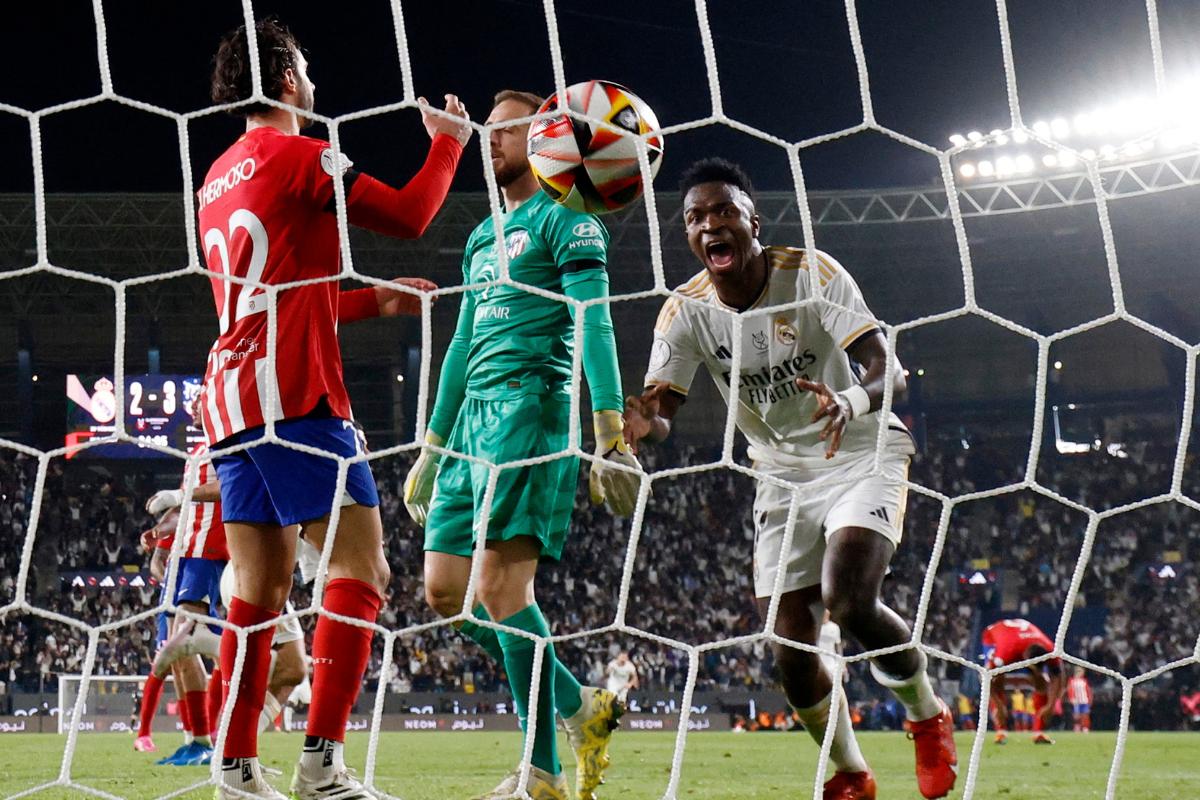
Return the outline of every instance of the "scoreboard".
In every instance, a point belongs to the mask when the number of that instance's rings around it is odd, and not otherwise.
[[[68,458],[162,458],[163,454],[140,443],[174,447],[184,451],[203,439],[203,432],[192,426],[191,410],[201,387],[202,377],[193,375],[126,375],[123,389],[125,432],[139,442],[112,442],[81,449],[77,446],[94,439],[112,436],[115,432],[119,401],[117,388],[109,375],[89,376],[70,374],[66,377],[67,414],[66,446]]]

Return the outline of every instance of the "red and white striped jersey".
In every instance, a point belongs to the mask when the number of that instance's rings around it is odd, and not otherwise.
[[[230,559],[227,547],[225,531],[221,514],[220,502],[205,503],[190,503],[184,518],[184,540],[181,550],[181,557],[226,561]],[[217,481],[216,471],[208,457],[199,460],[196,487]],[[157,548],[170,549],[175,538],[173,533],[157,541]],[[207,455],[208,447],[200,442],[191,449],[191,455]],[[186,471],[179,487],[186,492],[188,475]]]
[[[333,417],[352,419],[336,334],[339,283],[333,280],[290,288],[278,293],[275,342],[268,344],[268,295],[264,289],[220,280],[223,274],[271,285],[337,275],[341,265],[336,216],[328,210],[335,176],[340,179],[350,162],[336,163],[327,141],[284,133],[266,126],[247,131],[213,163],[198,193],[199,230],[219,320],[219,335],[210,350],[205,378],[203,422],[208,443],[213,444],[241,431],[263,425],[268,421],[305,416],[324,398]],[[273,382],[268,373],[268,349],[273,349],[275,373]]]
[[[1086,677],[1080,676],[1072,676],[1068,682],[1067,693],[1068,701],[1073,704],[1079,705],[1092,704],[1092,691]]]

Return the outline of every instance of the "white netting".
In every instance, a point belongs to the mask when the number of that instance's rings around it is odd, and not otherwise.
[[[803,152],[815,146],[870,130],[938,159],[957,245],[965,298],[960,308],[888,326],[891,369],[899,334],[928,324],[974,315],[1031,340],[1037,344],[1037,383],[1032,435],[1023,480],[993,489],[953,497],[909,481],[908,488],[942,505],[937,535],[921,592],[912,639],[927,655],[959,664],[980,676],[979,720],[964,777],[963,798],[973,797],[988,714],[992,677],[1056,656],[1107,675],[1121,685],[1123,710],[1105,796],[1113,799],[1124,750],[1134,687],[1167,671],[1200,661],[1200,641],[1190,656],[1131,677],[1064,653],[1064,640],[1100,522],[1119,514],[1172,501],[1200,511],[1200,503],[1184,495],[1181,488],[1195,400],[1196,358],[1200,348],[1130,313],[1126,308],[1107,202],[1110,195],[1099,164],[1028,127],[1022,117],[1005,0],[996,3],[1010,118],[1007,134],[1019,131],[1050,150],[1068,152],[1084,164],[1099,218],[1112,294],[1112,312],[1047,336],[981,307],[976,299],[975,280],[952,159],[973,143],[942,150],[883,126],[875,119],[868,68],[853,0],[846,0],[845,11],[861,96],[862,122],[846,129],[796,142],[786,141],[725,115],[717,59],[705,0],[696,0],[695,7],[712,108],[709,116],[663,128],[664,135],[719,124],[783,148],[790,164],[806,248],[815,248],[814,221],[803,174]],[[1051,345],[1116,320],[1126,321],[1182,351],[1187,359],[1184,411],[1169,492],[1099,512],[1036,482],[1045,415],[1049,353]],[[1029,490],[1085,515],[1088,521],[1080,554],[1066,596],[1053,654],[992,670],[924,642],[924,628],[933,586],[953,510],[965,502]],[[37,263],[0,275],[6,280],[40,272],[101,284],[114,292],[116,317],[115,384],[124,386],[126,295],[131,287],[184,275],[208,275],[197,252],[196,210],[189,178],[182,194],[189,256],[187,265],[174,271],[119,281],[54,265],[48,256],[46,200],[41,125],[51,115],[109,101],[175,121],[184,176],[190,175],[189,122],[227,109],[226,105],[182,114],[117,94],[112,83],[103,3],[93,0],[101,92],[95,96],[33,111],[0,103],[0,110],[28,120],[32,152]],[[734,403],[726,415],[721,458],[715,463],[664,470],[644,476],[627,546],[615,617],[609,625],[553,638],[555,642],[615,631],[686,652],[689,664],[669,782],[663,796],[674,800],[679,792],[693,692],[702,655],[710,650],[766,639],[814,651],[812,646],[789,642],[773,634],[783,574],[781,569],[762,633],[693,645],[627,624],[626,615],[644,516],[654,482],[717,467],[764,479],[734,460]],[[0,614],[32,614],[79,630],[88,636],[79,691],[69,715],[78,721],[93,679],[99,638],[153,618],[163,605],[107,624],[89,626],[67,616],[33,607],[28,600],[31,561],[50,459],[63,455],[65,448],[45,452],[5,439],[1,445],[38,459],[36,486],[12,602],[0,609]],[[341,496],[350,462],[378,459],[419,448],[429,407],[432,341],[431,295],[424,295],[416,441],[349,460],[276,438],[273,423],[268,423],[266,441],[339,460],[337,496]],[[334,181],[343,264],[340,275],[270,287],[233,276],[225,280],[262,289],[268,298],[268,370],[273,370],[279,292],[304,283],[352,278],[377,286],[385,282],[354,270],[342,185]],[[331,118],[309,114],[327,126],[332,147],[338,152],[342,124],[416,105],[407,36],[399,0],[391,2],[404,100]],[[654,289],[612,296],[611,303],[672,294],[665,280],[655,191],[648,185],[645,201]],[[114,796],[87,786],[73,766],[79,727],[70,723],[58,778],[13,796],[25,796],[56,785],[103,798]],[[565,77],[553,0],[544,1],[555,87],[563,107]],[[1146,0],[1147,20],[1157,91],[1165,95],[1165,79],[1155,0]],[[320,608],[334,536],[327,537],[310,607],[294,612],[297,617],[325,614],[359,626],[364,623],[331,615]],[[399,636],[469,618],[469,603],[457,618],[396,630],[370,626],[384,637],[384,663],[390,660]],[[383,690],[376,695],[364,782],[370,787],[375,780]],[[757,309],[735,318],[731,394],[738,393],[743,321],[782,309]],[[590,305],[510,280],[505,248],[498,248],[502,283],[580,307]],[[494,172],[485,152],[483,164],[498,241],[504,236]],[[256,101],[287,107],[262,97],[255,37],[248,37]],[[813,797],[819,797],[833,732],[831,725],[821,749]],[[501,468],[491,464],[482,517],[486,520]],[[576,313],[574,379],[578,388],[583,315]],[[117,440],[135,441],[124,426],[124,392],[115,419]],[[235,700],[248,629],[238,631],[241,648],[231,684]],[[816,271],[810,272],[814,299],[785,308],[823,304]],[[572,398],[571,437],[578,433],[580,392]],[[470,598],[479,578],[481,559],[475,557],[466,596]],[[195,467],[196,457],[168,448],[156,448]],[[244,20],[251,29],[255,18],[251,0],[242,0]],[[221,717],[217,745],[219,753],[233,702]],[[532,686],[529,725],[536,725],[537,683]],[[546,641],[534,637],[538,645],[533,674],[538,675]],[[506,465],[513,469],[569,454],[563,453]],[[881,412],[875,469],[887,429]],[[644,178],[650,173],[644,142],[638,153]],[[476,287],[452,287],[432,293],[448,297]],[[841,659],[842,665],[886,652],[873,651]],[[591,462],[592,454],[574,447],[569,453]],[[891,381],[884,397],[884,411],[892,407]],[[331,509],[330,530],[336,529],[340,508]],[[472,123],[485,143],[490,127]],[[489,622],[481,624],[526,636],[530,635]],[[797,504],[794,494],[788,520],[795,519]],[[529,761],[533,737],[527,737],[525,761]],[[170,571],[167,594],[171,597],[175,570]],[[476,556],[482,551],[484,530],[479,533]],[[185,507],[195,485],[185,487]],[[171,559],[180,557],[179,536]],[[846,702],[839,688],[834,703]]]

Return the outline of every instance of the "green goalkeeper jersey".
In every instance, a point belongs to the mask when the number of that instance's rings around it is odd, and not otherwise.
[[[575,325],[565,303],[507,285],[499,285],[470,290],[463,300],[473,305],[473,328],[467,357],[466,394],[483,399],[510,396],[516,391],[542,393],[567,392],[570,387]],[[565,278],[582,268],[604,270],[609,234],[598,218],[559,206],[540,190],[513,212],[503,215],[505,242],[511,280],[563,295]],[[500,278],[493,222],[490,217],[479,224],[468,238],[463,259],[463,284],[479,284]]]

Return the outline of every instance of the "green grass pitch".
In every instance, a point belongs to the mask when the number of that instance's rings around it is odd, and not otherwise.
[[[697,733],[688,738],[678,799],[746,800],[811,797],[817,749],[803,733]],[[405,800],[456,800],[489,790],[517,759],[520,741],[516,733],[382,733],[378,769],[380,788]],[[1060,734],[1055,746],[1033,746],[1027,734],[1015,733],[1004,747],[985,742],[974,794],[979,800],[1079,800],[1103,797],[1116,738],[1112,733]],[[204,778],[203,768],[154,767],[153,761],[182,742],[179,735],[158,734],[159,754],[135,753],[127,734],[81,734],[72,774],[81,783],[125,798],[154,798]],[[1200,797],[1200,735],[1177,733],[1131,733],[1116,794],[1122,800]],[[668,784],[675,735],[669,733],[617,733],[612,746],[613,765],[600,795],[602,800],[658,800]],[[0,752],[0,797],[5,797],[56,777],[65,739],[53,734],[5,735]],[[877,776],[880,799],[919,798],[912,772],[912,746],[902,733],[862,733],[859,740]],[[269,734],[262,739],[263,762],[286,773],[274,782],[284,790],[302,740],[300,735]],[[972,734],[958,734],[961,774],[953,797],[962,797]],[[347,748],[348,761],[362,770],[368,737],[353,734]],[[55,788],[34,795],[45,800],[80,797],[80,792]],[[559,739],[569,774],[573,769],[565,739]],[[186,798],[211,797],[211,789],[187,793]]]

